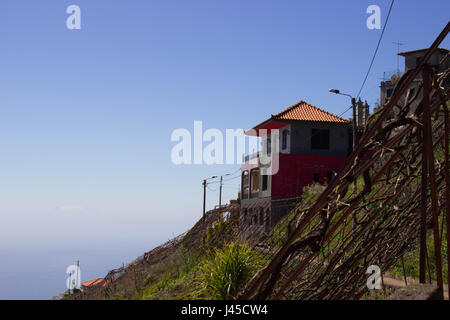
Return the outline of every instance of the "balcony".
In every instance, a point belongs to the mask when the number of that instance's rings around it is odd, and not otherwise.
[[[251,159],[259,158],[260,152],[256,152],[248,155],[244,156],[243,157],[243,163],[249,163]]]

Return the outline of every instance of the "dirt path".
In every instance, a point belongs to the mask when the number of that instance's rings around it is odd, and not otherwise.
[[[397,288],[406,287],[405,282],[404,280],[395,279],[390,277],[384,277],[383,280],[384,284],[386,287]],[[407,281],[408,285],[413,284],[417,284],[419,283],[418,279],[412,278],[407,278]],[[444,285],[444,299],[448,299],[449,295],[448,294],[448,285]],[[435,282],[432,283],[436,284]]]

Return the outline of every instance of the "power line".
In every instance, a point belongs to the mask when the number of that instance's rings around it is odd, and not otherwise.
[[[214,192],[218,190],[218,188],[213,189],[211,188],[207,185],[207,189]]]
[[[371,60],[368,70],[366,74],[363,82],[356,98],[357,99],[359,98],[362,91],[369,75],[375,59],[377,53],[382,39],[392,10],[393,5],[395,1],[396,0],[392,0],[391,3],[386,20],[385,22],[379,39],[374,53]],[[224,176],[232,176],[239,172],[242,168],[238,168],[237,170],[232,173],[221,175]],[[223,179],[224,182],[236,179],[240,177],[240,174],[231,178],[225,179]],[[353,107],[351,106],[345,110],[340,114],[338,116],[340,117],[350,110]],[[220,181],[216,181],[212,182],[209,182],[208,185],[211,184],[220,183]],[[216,191],[217,189],[213,190],[209,188],[208,187],[209,190]]]
[[[371,69],[373,64],[380,45],[387,24],[389,20],[390,14],[395,0],[392,0],[388,13],[382,32],[378,41],[378,43],[374,53],[370,64],[368,70],[366,74],[363,82],[356,98],[356,100],[359,98],[363,88],[366,82]]]
[[[239,172],[240,172],[241,168],[239,168],[233,172],[229,174],[231,176]]]
[[[352,106],[350,106],[350,107],[345,110],[345,111],[338,115],[340,117],[351,109],[352,109]],[[314,136],[313,134],[313,137],[317,134],[317,132]]]
[[[241,177],[240,173],[239,175],[233,177],[228,179],[225,179],[223,180],[224,182],[234,180]]]

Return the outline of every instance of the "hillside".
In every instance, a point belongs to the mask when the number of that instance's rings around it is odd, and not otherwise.
[[[441,275],[448,272],[446,235],[449,224],[444,215],[448,210],[449,171],[448,167],[449,131],[449,92],[443,89],[449,84],[450,69],[439,71],[439,66],[432,68],[424,64],[425,58],[420,66],[407,72],[398,80],[391,99],[370,116],[356,147],[338,174],[325,186],[314,184],[303,189],[294,206],[269,232],[262,232],[257,223],[245,224],[239,220],[239,207],[235,205],[227,208],[231,213],[226,221],[222,219],[220,210],[209,212],[204,220],[200,220],[188,232],[145,254],[125,268],[111,271],[103,282],[69,298],[74,299],[303,299],[362,299],[371,297],[366,286],[368,266],[377,266],[383,274],[399,274],[399,262],[404,261],[406,276],[417,276],[418,260],[418,238],[426,239],[428,229],[428,254],[423,256],[429,271],[429,278],[434,278],[440,286],[449,278]],[[424,78],[417,89],[409,87],[423,68]]]
[[[263,258],[269,247],[271,251],[280,246],[283,241],[279,234],[285,234],[291,227],[289,223],[297,211],[310,207],[321,193],[325,187],[315,184],[306,188],[296,208],[273,228],[270,233],[247,239],[240,238],[238,233],[239,219],[231,219],[227,221],[220,221],[217,216],[209,216],[207,227],[201,219],[189,231],[146,253],[124,268],[111,271],[106,277],[102,284],[66,298],[67,299],[204,299],[218,298],[204,283],[204,270],[209,261],[213,260],[216,255],[216,250],[225,248],[231,243],[247,243],[255,255],[259,256],[259,269],[268,264]],[[411,244],[404,260],[407,277],[418,277],[418,249],[417,242]],[[402,261],[398,260],[388,273],[401,279],[403,278]],[[432,236],[430,233],[428,242],[429,256],[433,256]],[[435,280],[435,266],[432,262],[430,266],[431,277]],[[443,254],[446,258],[448,248],[444,247]],[[370,299],[374,296],[366,294],[365,299]]]

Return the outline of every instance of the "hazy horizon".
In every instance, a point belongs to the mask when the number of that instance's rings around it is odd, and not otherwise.
[[[133,260],[145,252],[192,227],[202,215],[203,194],[202,179],[233,173],[223,186],[222,204],[236,198],[239,188],[239,165],[176,165],[171,162],[172,132],[180,127],[192,131],[195,120],[203,121],[204,129],[247,129],[302,99],[334,114],[340,114],[349,107],[349,99],[328,93],[330,87],[356,95],[361,85],[381,32],[366,28],[367,6],[380,5],[382,23],[386,17],[389,1],[350,1],[346,2],[276,1],[125,1],[49,0],[41,1],[5,0],[0,2],[0,159],[0,299],[49,299],[65,290],[66,267],[80,259],[83,281],[104,276],[107,271]],[[405,44],[399,50],[406,51],[428,47],[447,23],[450,2],[432,1],[396,1],[376,59],[361,96],[373,108],[379,96],[379,85],[384,72],[391,72],[397,68],[397,40]],[[74,4],[81,8],[81,30],[70,30],[66,27],[67,7]],[[218,204],[218,187],[217,182],[207,187],[207,210]],[[441,47],[448,48],[450,42],[446,38]],[[403,71],[403,57],[399,67]]]

